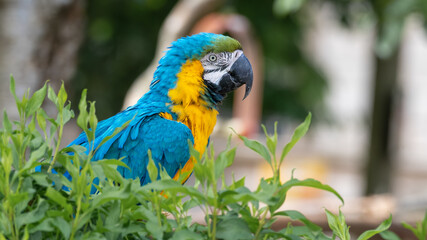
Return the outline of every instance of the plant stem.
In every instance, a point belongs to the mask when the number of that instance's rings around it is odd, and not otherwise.
[[[54,155],[51,163],[49,167],[47,172],[50,173],[52,170],[54,163],[56,162],[57,156],[59,149],[63,133],[63,118],[62,109],[60,109],[59,112],[60,122],[59,126],[58,139],[56,146]]]
[[[79,218],[81,208],[81,204],[82,196],[80,193],[77,199],[77,206],[76,215],[73,222],[72,227],[72,231],[69,239],[72,240],[74,239],[74,237],[76,230]]]
[[[266,217],[267,217],[267,215],[269,208],[266,208],[259,223],[259,225],[255,234],[255,238],[253,239],[258,239],[260,231],[261,231],[263,226],[264,226]]]
[[[154,199],[157,216],[158,224],[159,225],[161,229],[162,228],[161,215],[161,210],[160,205],[159,196],[157,192],[155,192],[155,199]]]
[[[216,211],[217,211],[216,207],[214,207],[212,225],[212,240],[215,240],[216,238],[216,232],[217,216]]]

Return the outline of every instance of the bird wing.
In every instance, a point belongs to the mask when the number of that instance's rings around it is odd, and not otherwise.
[[[188,139],[194,143],[194,139],[190,129],[182,123],[166,119],[157,114],[149,115],[136,111],[125,111],[111,118],[100,122],[96,131],[96,138],[94,142],[93,149],[97,149],[92,159],[94,161],[102,159],[119,159],[123,157],[122,161],[131,169],[118,166],[118,171],[126,178],[139,178],[142,185],[150,182],[146,167],[148,163],[148,150],[151,149],[152,158],[158,168],[160,166],[165,169],[170,176],[174,177],[178,170],[183,167],[190,157]],[[105,143],[100,145],[101,141],[106,137],[111,135],[116,127],[119,127],[130,120],[130,124]],[[84,132],[69,145],[79,144],[88,148],[89,145]]]
[[[135,129],[136,133],[134,137],[131,130],[127,137],[125,132],[114,142],[105,154],[104,158],[113,158],[118,159],[124,157],[123,162],[128,165],[129,169],[122,167],[118,167],[118,171],[126,178],[134,178],[139,177],[142,186],[150,181],[146,168],[148,163],[148,150],[151,149],[152,158],[158,168],[163,167],[171,177],[174,177],[178,170],[183,167],[190,157],[188,140],[194,141],[192,133],[188,127],[181,123],[163,118],[157,115],[148,118]]]

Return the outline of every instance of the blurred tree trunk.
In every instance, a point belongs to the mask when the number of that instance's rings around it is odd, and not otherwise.
[[[83,36],[84,0],[51,0],[47,1],[31,0],[0,0],[0,110],[6,109],[12,118],[16,118],[15,106],[9,91],[9,77],[12,73],[16,81],[16,89],[18,96],[22,96],[25,91],[29,88],[33,91],[39,88],[49,78],[52,86],[58,87],[62,80],[66,82],[72,77],[75,67],[77,52]]]
[[[367,168],[367,179],[366,194],[369,195],[391,192],[391,175],[393,171],[393,155],[391,130],[394,116],[394,97],[397,87],[397,75],[399,51],[397,49],[391,57],[384,59],[376,56],[375,82],[372,115],[370,138],[370,144]]]
[[[381,57],[376,53],[375,58],[376,66],[375,71],[373,105],[371,119],[371,126],[369,152],[367,165],[366,190],[366,195],[389,193],[392,191],[392,184],[391,180],[393,169],[393,158],[392,137],[393,127],[392,123],[395,116],[394,102],[397,90],[397,85],[398,63],[400,48],[400,39],[398,46],[392,51],[391,55],[385,57]],[[382,31],[385,25],[385,20],[386,16],[385,12],[390,3],[390,0],[380,0],[378,1],[372,1],[372,5],[378,17],[377,26],[377,43],[379,37],[380,31]]]

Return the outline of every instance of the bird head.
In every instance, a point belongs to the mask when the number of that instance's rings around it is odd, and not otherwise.
[[[202,95],[206,99],[215,104],[219,103],[227,94],[243,85],[246,85],[245,94],[243,99],[247,97],[251,90],[253,78],[253,74],[251,64],[245,55],[239,42],[231,37],[210,33],[200,33],[198,34],[181,38],[172,43],[165,55],[160,61],[152,82],[150,88],[153,89],[164,87],[176,89],[180,83],[185,81],[187,85],[183,87],[179,94],[184,94],[181,92],[192,92],[196,91]],[[191,76],[191,79],[183,80],[186,76]]]

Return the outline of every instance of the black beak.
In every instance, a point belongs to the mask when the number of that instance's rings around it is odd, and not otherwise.
[[[224,74],[219,83],[220,90],[219,93],[224,95],[229,92],[233,91],[244,84],[246,84],[245,94],[243,100],[248,96],[251,90],[253,81],[253,73],[251,65],[249,61],[243,53],[233,64],[230,69],[229,73]]]

